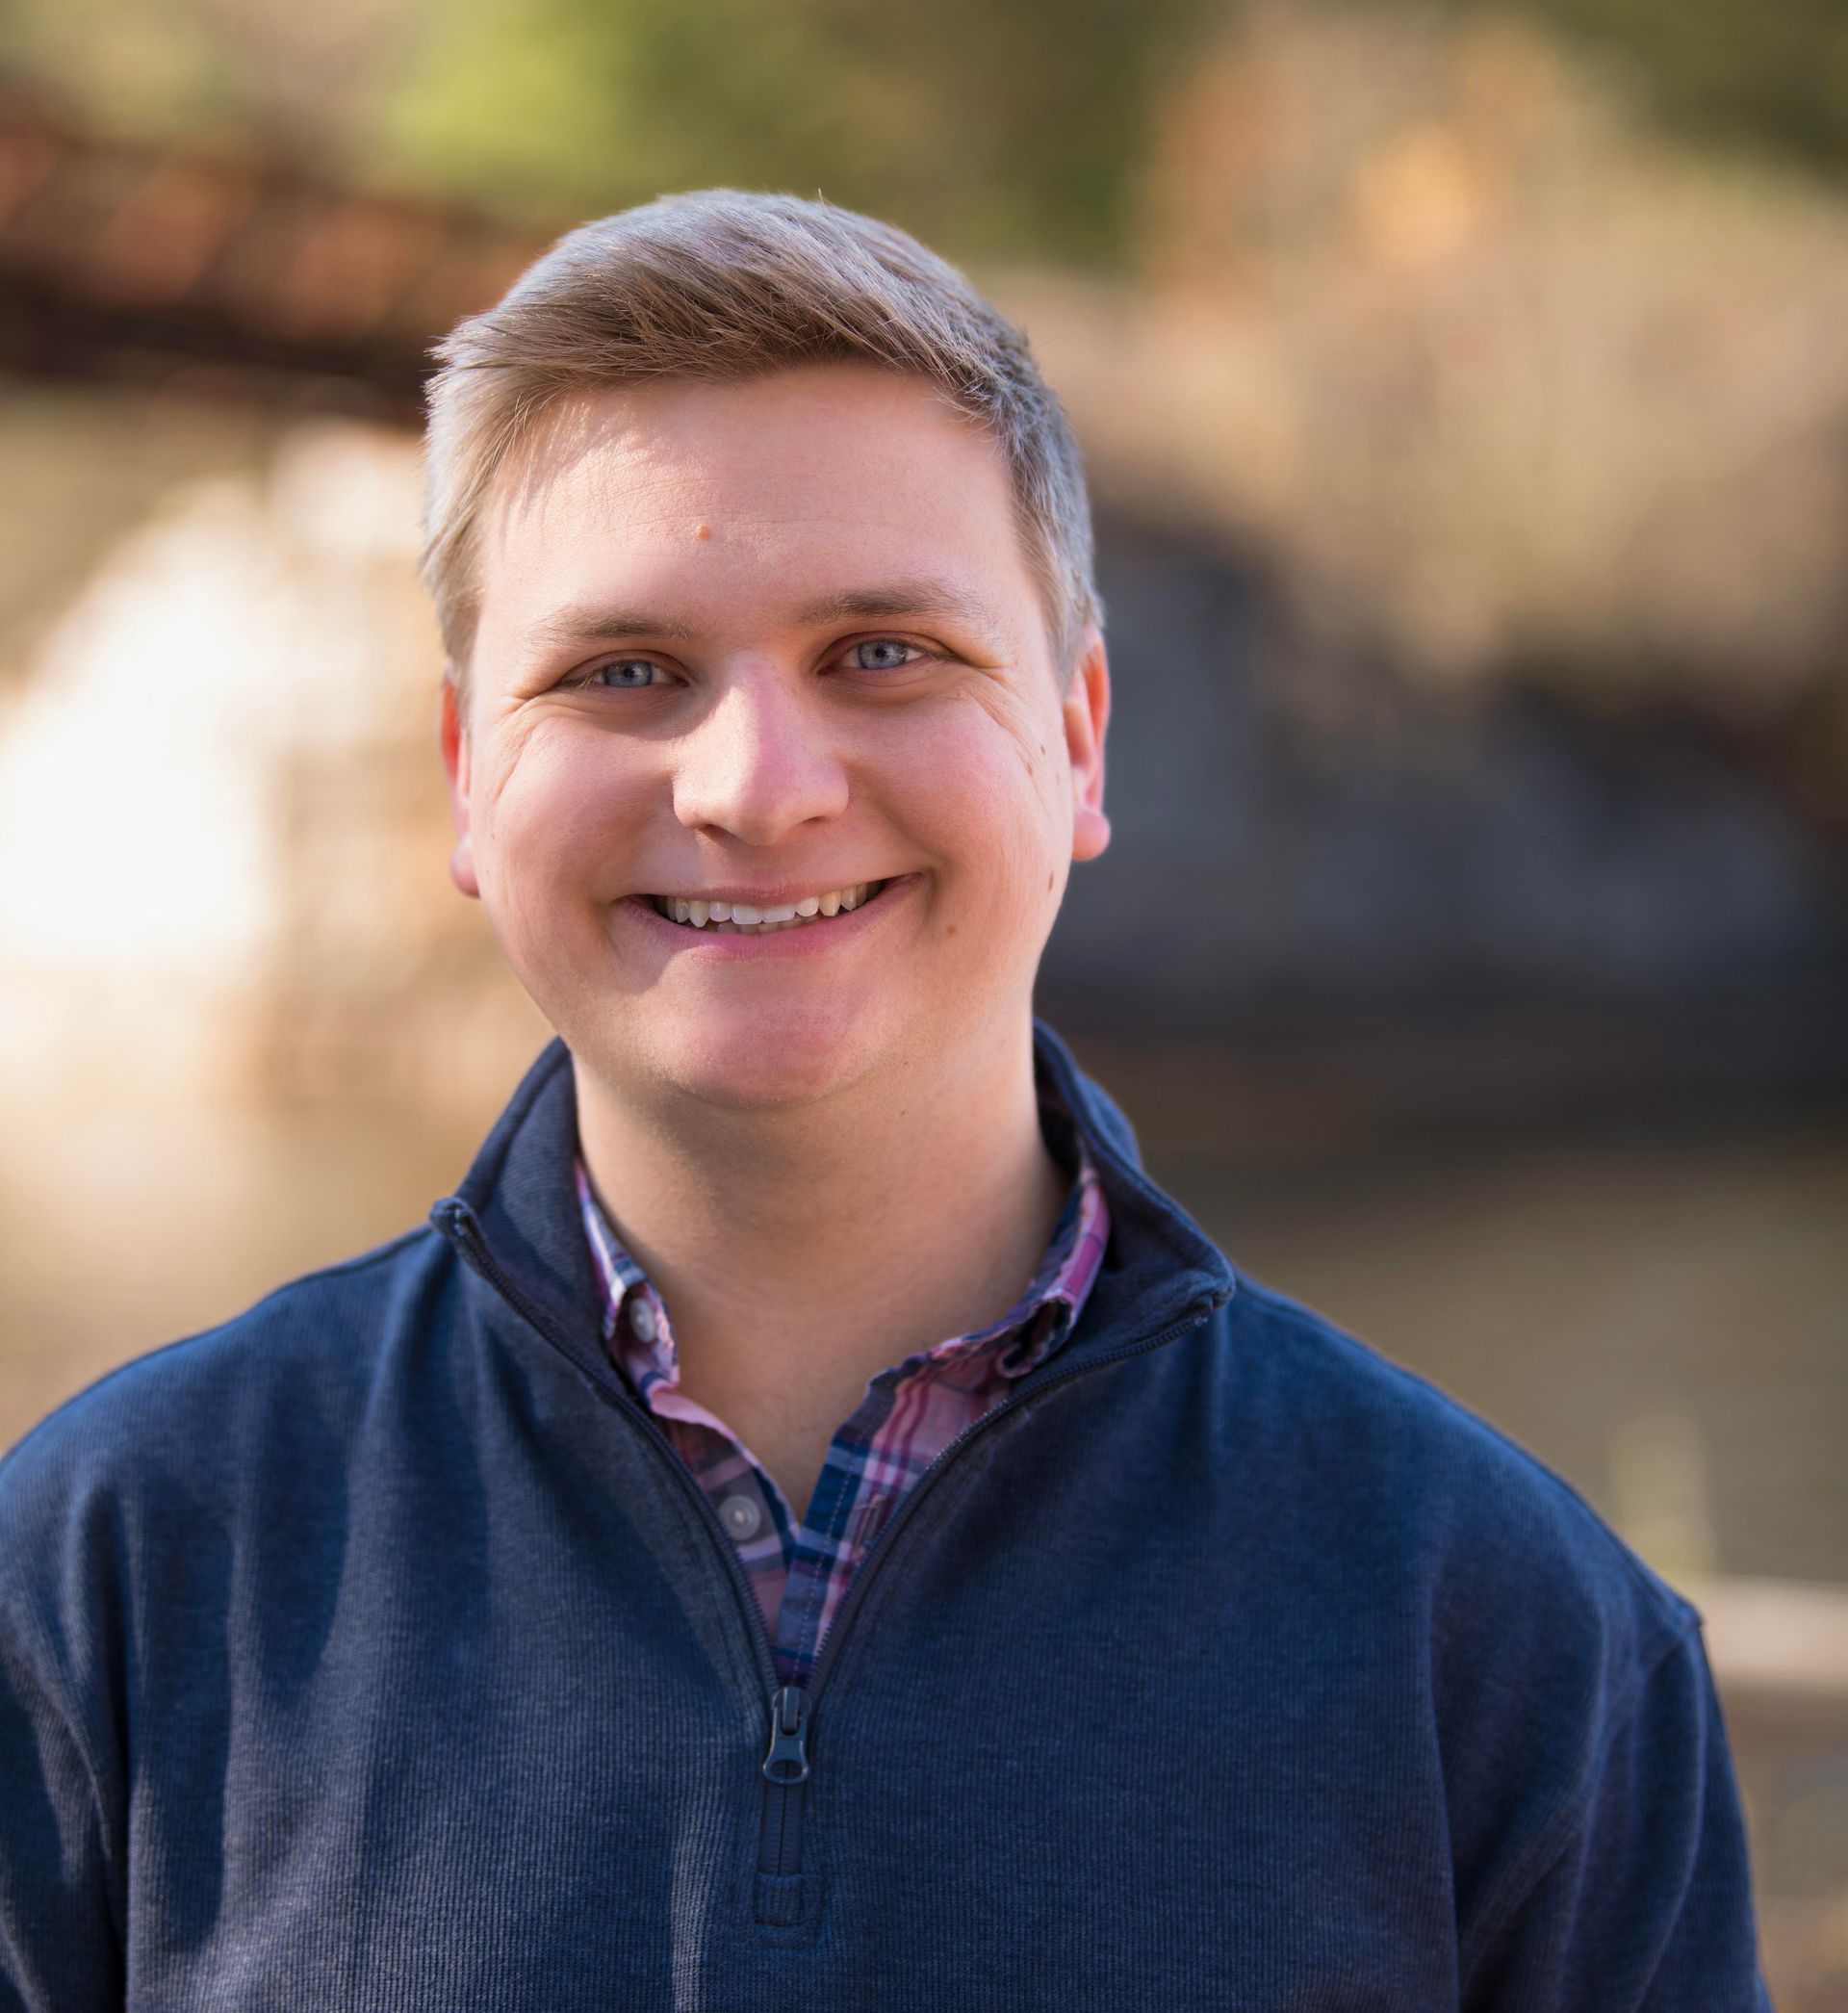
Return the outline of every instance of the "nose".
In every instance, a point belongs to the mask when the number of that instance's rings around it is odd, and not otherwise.
[[[829,736],[825,718],[779,670],[763,665],[732,677],[695,728],[680,738],[674,781],[674,809],[680,822],[690,829],[726,834],[751,846],[773,845],[808,822],[836,816],[845,809],[848,792],[846,770]]]

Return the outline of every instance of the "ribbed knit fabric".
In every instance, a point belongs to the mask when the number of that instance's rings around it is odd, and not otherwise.
[[[1600,2013],[1763,2007],[1734,1782],[1695,1616],[1551,1474],[1455,1406],[1300,1308],[1243,1279],[1140,1171],[1122,1119],[1042,1029],[1040,1046],[1106,1184],[1113,1238],[1071,1338],[931,1470],[877,1538],[806,1689],[783,1692],[771,1772],[773,1670],[763,1622],[714,1510],[608,1359],[571,1177],[576,1116],[568,1056],[549,1047],[432,1228],[286,1287],[227,1326],[133,1363],[59,1410],[0,1464],[0,2008],[377,2013],[983,2009]]]

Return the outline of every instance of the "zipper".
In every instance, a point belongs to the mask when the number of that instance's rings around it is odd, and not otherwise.
[[[710,1501],[653,1415],[632,1397],[593,1378],[587,1380],[610,1409],[630,1420],[645,1443],[658,1456],[717,1548],[742,1612],[769,1706],[771,1745],[762,1767],[757,1871],[752,1913],[756,1921],[788,1927],[800,1921],[804,1899],[800,1875],[804,1790],[811,1769],[807,1748],[808,1707],[805,1690],[782,1686],[767,1624],[742,1563]],[[454,1202],[441,1216],[450,1237],[476,1272],[543,1339],[581,1370],[577,1351],[543,1307],[533,1301],[492,1254],[471,1209]]]
[[[761,1770],[768,1781],[783,1787],[795,1787],[806,1781],[811,1771],[806,1746],[808,1697],[804,1687],[778,1688],[771,1699],[771,1746]]]
[[[591,1381],[608,1405],[632,1420],[672,1471],[722,1556],[744,1613],[768,1697],[769,1745],[763,1762],[754,1920],[776,1926],[794,1926],[802,1918],[805,1902],[801,1873],[806,1786],[814,1772],[808,1746],[816,1697],[864,1596],[868,1579],[942,1469],[976,1435],[1023,1403],[1075,1379],[1168,1344],[1203,1323],[1220,1302],[1209,1297],[1192,1303],[1184,1318],[1098,1357],[1050,1376],[1028,1391],[1019,1389],[971,1422],[927,1466],[875,1539],[817,1647],[816,1659],[806,1686],[784,1686],[778,1675],[768,1627],[749,1578],[712,1504],[652,1414],[627,1393]],[[467,1204],[453,1203],[442,1214],[452,1239],[487,1283],[549,1343],[575,1363],[578,1355],[551,1318],[494,1259]]]
[[[1209,1300],[1193,1303],[1185,1319],[1111,1353],[1049,1377],[1030,1392],[1018,1390],[981,1415],[953,1439],[921,1473],[860,1565],[840,1606],[822,1638],[807,1687],[779,1688],[771,1696],[771,1744],[762,1768],[765,1781],[760,1813],[758,1864],[754,1901],[755,1921],[788,1927],[800,1922],[805,1902],[801,1875],[805,1786],[812,1773],[806,1742],[816,1697],[863,1598],[868,1580],[932,1483],[969,1440],[1029,1398],[1037,1400],[1054,1386],[1167,1344],[1206,1320],[1215,1303]]]
[[[771,1884],[801,1875],[804,1785],[811,1772],[806,1742],[809,1703],[804,1687],[780,1687],[770,1697],[771,1743],[761,1769],[766,1785],[760,1803],[757,1905],[754,1910],[757,1920],[792,1920],[800,1917],[800,1892],[786,1897],[796,1904],[791,1916],[784,1896]]]

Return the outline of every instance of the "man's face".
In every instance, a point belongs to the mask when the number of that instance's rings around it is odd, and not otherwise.
[[[502,481],[480,529],[480,611],[465,722],[446,687],[444,737],[458,840],[451,870],[464,892],[478,893],[512,968],[580,1063],[619,1094],[680,1093],[739,1109],[808,1102],[914,1062],[971,1063],[1019,1026],[1071,862],[1101,852],[1106,664],[1094,634],[1068,682],[1054,658],[1041,600],[1022,555],[1004,456],[994,442],[923,382],[861,366],[826,365],[725,386],[668,380],[600,396],[547,431],[528,466]],[[796,914],[783,927],[746,929],[692,903]]]

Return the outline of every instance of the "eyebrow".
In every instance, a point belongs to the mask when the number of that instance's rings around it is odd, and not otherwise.
[[[1003,649],[1000,629],[991,610],[979,599],[939,579],[918,578],[840,591],[807,603],[795,611],[796,624],[810,629],[848,619],[947,616],[979,634],[995,651]],[[542,648],[623,638],[657,637],[689,646],[696,640],[687,623],[635,606],[572,603],[534,623],[529,639]]]
[[[979,633],[984,641],[999,649],[1001,644],[1000,629],[992,613],[981,600],[939,579],[920,578],[841,592],[808,604],[798,610],[797,620],[805,626],[821,626],[837,620],[946,615]]]
[[[571,645],[620,637],[655,636],[689,645],[694,641],[692,630],[684,623],[641,609],[612,605],[573,604],[560,608],[532,625],[529,640],[541,646]]]

